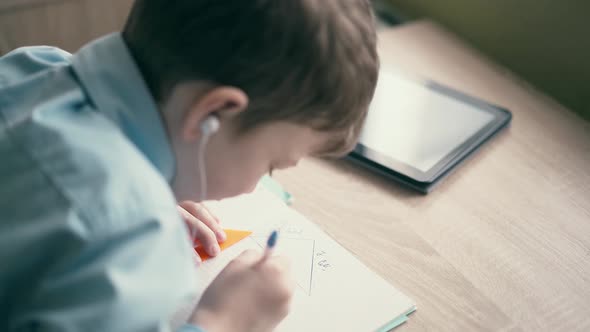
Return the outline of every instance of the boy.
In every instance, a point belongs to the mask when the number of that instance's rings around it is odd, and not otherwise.
[[[212,256],[217,254],[224,237],[217,220],[198,202],[207,199],[219,199],[250,191],[264,173],[293,166],[307,155],[341,155],[353,146],[376,84],[378,63],[375,48],[375,34],[369,2],[365,0],[137,0],[123,31],[92,42],[73,55],[50,47],[22,48],[0,58],[0,331],[168,331],[167,321],[182,301],[194,295],[194,267],[189,229]],[[261,253],[247,251],[230,264],[207,289],[183,331],[271,331],[287,313],[292,286],[282,257],[261,260]]]

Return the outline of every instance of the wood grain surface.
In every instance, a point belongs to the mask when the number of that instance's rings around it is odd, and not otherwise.
[[[399,331],[590,331],[590,125],[575,114],[534,90],[508,72],[490,62],[436,25],[426,21],[380,31],[380,50],[383,66],[432,79],[511,110],[514,116],[512,127],[488,144],[431,194],[423,197],[345,161],[307,160],[292,170],[277,173],[276,177],[296,197],[295,207],[319,225],[372,269],[413,298],[419,309]],[[0,55],[18,46],[43,44],[58,46],[72,52],[91,39],[121,28],[130,6],[131,0],[24,1],[6,0],[0,11]]]
[[[590,331],[590,125],[575,114],[533,90],[508,72],[494,65],[436,25],[426,21],[380,31],[380,50],[383,66],[432,79],[511,110],[514,116],[512,126],[480,151],[431,194],[423,197],[345,161],[307,160],[294,169],[277,173],[275,177],[294,195],[296,208],[314,221],[374,270],[417,302],[418,310],[400,331]]]
[[[131,6],[133,0],[0,0],[0,30],[0,56],[18,47],[34,45],[44,45],[57,46],[70,52],[74,52],[87,42],[102,35],[121,29]]]

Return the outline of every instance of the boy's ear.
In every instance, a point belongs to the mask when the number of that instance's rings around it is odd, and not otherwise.
[[[227,86],[222,86],[210,90],[197,99],[186,114],[182,127],[182,134],[185,139],[191,141],[201,137],[201,123],[209,116],[217,116],[220,120],[222,126],[223,124],[222,119],[231,117],[247,109],[249,101],[248,97],[241,89]]]

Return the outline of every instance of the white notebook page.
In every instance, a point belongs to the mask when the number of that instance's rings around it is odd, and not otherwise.
[[[222,269],[228,263],[243,251],[252,248],[262,251],[268,236],[274,229],[279,230],[279,236],[275,253],[289,257],[291,261],[292,276],[297,285],[290,313],[275,331],[284,332],[319,331],[377,331],[393,320],[415,309],[415,306],[411,300],[365,266],[349,252],[323,232],[320,228],[289,207],[267,190],[260,186],[253,193],[217,202],[208,202],[208,207],[221,219],[223,228],[253,231],[252,235],[224,251],[217,257],[204,262],[198,269],[199,295]],[[187,310],[177,315],[176,321],[185,319],[191,310]]]

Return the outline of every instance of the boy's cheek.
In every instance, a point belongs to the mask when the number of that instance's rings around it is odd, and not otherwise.
[[[237,196],[244,194],[250,193],[254,190],[256,186],[240,187],[235,185],[235,182],[234,185],[230,187],[222,186],[218,187],[212,195],[211,199],[218,200],[229,198]]]
[[[234,191],[233,196],[234,196],[251,193],[254,191],[260,179],[260,177],[253,176],[249,178],[242,178],[240,182],[238,182],[234,183]]]
[[[258,182],[256,179],[242,179],[242,181],[241,182],[237,182],[233,184],[233,196],[250,193],[254,191]],[[248,180],[246,181],[243,180]]]
[[[230,171],[226,172],[221,172],[216,174],[214,179],[210,185],[209,191],[210,199],[222,199],[232,197],[251,192],[256,188],[257,182],[257,178],[249,176],[239,171],[233,172]]]
[[[255,183],[251,184],[246,190],[244,193],[251,193],[256,189],[257,183],[256,181]]]
[[[236,196],[254,191],[258,183],[263,176],[268,173],[267,163],[262,162],[262,158],[255,158],[251,156],[247,158],[232,160],[228,158],[220,162],[216,165],[210,165],[208,173],[210,189],[208,190],[213,199],[221,199]]]

